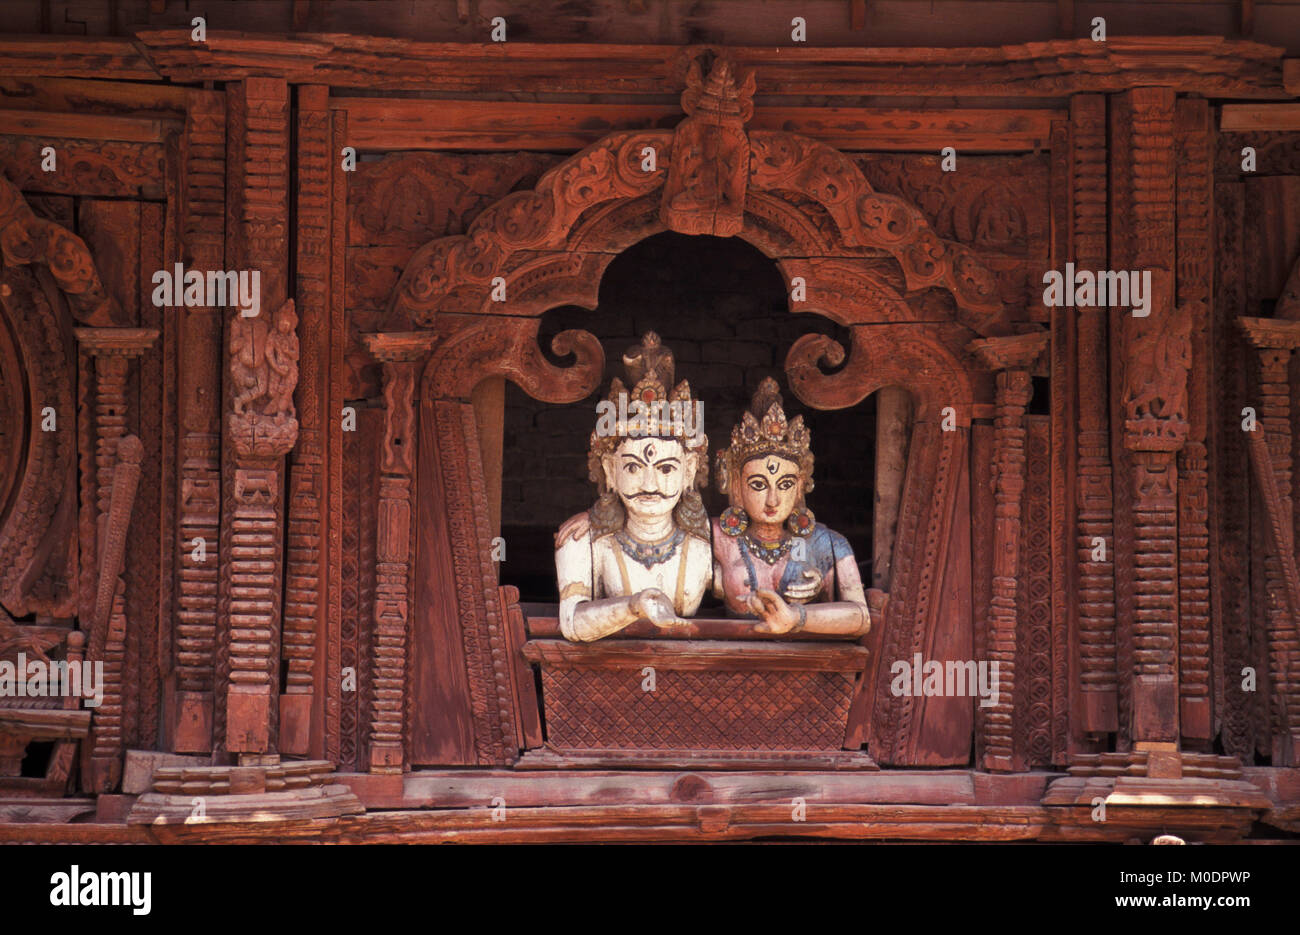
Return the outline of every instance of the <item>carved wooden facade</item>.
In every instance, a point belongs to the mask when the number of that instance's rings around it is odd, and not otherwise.
[[[275,38],[275,55],[250,59],[245,39],[215,30],[201,47],[182,30],[154,28],[106,53],[74,43],[39,63],[0,49],[0,80],[31,85],[32,133],[0,125],[0,395],[0,660],[22,652],[104,663],[104,702],[97,708],[0,700],[0,841],[42,838],[8,819],[34,807],[54,821],[90,813],[139,840],[220,836],[184,822],[200,786],[232,828],[256,813],[334,820],[321,834],[390,840],[365,810],[443,808],[417,831],[432,840],[490,826],[490,774],[620,766],[578,753],[623,742],[670,784],[620,787],[618,802],[575,802],[538,784],[518,839],[580,839],[583,821],[638,837],[621,808],[665,808],[662,822],[704,837],[801,832],[790,820],[733,805],[713,776],[791,769],[837,835],[863,836],[894,767],[919,767],[905,800],[931,812],[875,820],[880,836],[1120,840],[1166,827],[1201,840],[1233,840],[1260,820],[1293,831],[1300,792],[1300,602],[1291,460],[1300,429],[1298,242],[1288,226],[1254,222],[1260,198],[1300,204],[1300,133],[1221,132],[1224,98],[1289,99],[1298,89],[1279,48],[1225,39],[1063,40],[1026,47],[839,53],[824,64],[813,49],[510,45],[494,65],[480,50],[340,34]],[[565,305],[596,309],[603,273],[629,247],[662,233],[740,238],[765,255],[789,289],[789,312],[829,320],[843,340],[810,331],[785,350],[782,380],[803,404],[854,421],[871,394],[898,387],[912,400],[886,600],[861,646],[774,640],[746,662],[725,646],[744,632],[735,621],[699,620],[699,648],[636,631],[599,652],[554,643],[555,620],[503,584],[497,545],[502,503],[501,385],[556,408],[583,402],[603,378],[606,357],[595,333],[565,329],[542,347],[543,315]],[[1149,310],[1045,305],[1043,274],[1073,269],[1150,271]],[[257,312],[154,296],[156,271],[258,271]],[[994,698],[898,690],[895,665],[915,659],[998,663]],[[904,103],[839,113],[772,98],[924,95],[1002,99],[979,119]],[[627,674],[658,662],[681,681],[680,711],[658,714]],[[681,104],[498,101],[503,91],[598,95],[604,87]],[[956,828],[950,779],[980,775],[988,822]],[[1149,803],[1103,828],[1088,816],[1093,796],[1117,791]],[[752,677],[773,691],[769,709],[710,708]],[[548,693],[564,684],[583,704],[547,710]],[[961,141],[954,172],[937,155],[946,133]],[[56,170],[41,169],[43,134],[55,133]],[[1234,153],[1250,145],[1259,162],[1248,176]],[[460,95],[453,103],[398,94],[410,90]],[[289,839],[298,832],[271,821],[258,834]],[[29,749],[56,741],[39,770]]]

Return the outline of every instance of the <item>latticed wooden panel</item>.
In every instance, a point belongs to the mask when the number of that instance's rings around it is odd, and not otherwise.
[[[584,750],[597,749],[757,751],[840,750],[855,678],[851,673],[816,671],[705,671],[656,668],[654,691],[644,691],[641,670],[544,667],[542,672],[546,724],[549,743],[561,749]]]

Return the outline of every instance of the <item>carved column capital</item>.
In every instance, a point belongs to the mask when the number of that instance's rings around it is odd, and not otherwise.
[[[361,336],[362,341],[373,358],[381,363],[418,361],[427,356],[437,342],[437,335],[431,332],[422,331],[418,332],[386,332],[366,334]]]
[[[1237,319],[1237,324],[1250,344],[1259,350],[1277,350],[1289,352],[1300,347],[1300,321],[1258,318],[1242,316]]]
[[[73,331],[80,347],[88,354],[95,357],[117,357],[129,359],[139,357],[153,346],[160,333],[159,329],[135,328],[75,327]]]
[[[1025,334],[976,340],[967,345],[967,350],[983,368],[993,372],[1010,371],[1024,371],[1026,384],[1030,375],[1044,371],[1049,340],[1049,332],[1039,331]]]

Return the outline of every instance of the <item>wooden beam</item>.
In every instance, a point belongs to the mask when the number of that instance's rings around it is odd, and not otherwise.
[[[331,107],[348,113],[349,143],[361,150],[580,150],[611,131],[673,127],[683,116],[677,104],[576,104],[351,98],[333,98]],[[952,109],[917,111],[876,108],[758,106],[748,128],[797,132],[844,150],[938,151],[946,145],[973,152],[1031,151],[1047,144],[1051,122],[1065,115],[1053,109]]]
[[[1254,34],[1255,16],[1255,0],[1240,0],[1239,18],[1240,28],[1240,34],[1244,37],[1250,37]]]
[[[1300,103],[1279,104],[1246,104],[1224,105],[1221,110],[1219,130],[1224,131],[1279,131],[1300,130]]]
[[[57,710],[18,708],[0,708],[0,734],[19,735],[41,740],[72,740],[86,738],[91,716],[90,710]]]
[[[170,85],[101,81],[71,78],[0,76],[0,106],[13,110],[23,110],[110,114],[133,117],[184,120],[186,89]]]
[[[855,31],[865,30],[867,7],[867,0],[850,0],[850,12],[851,28]]]
[[[135,42],[129,39],[58,36],[0,36],[0,75],[23,75],[60,76],[105,79],[155,81],[162,80],[162,75],[157,72]]]
[[[1057,98],[1080,92],[1112,92],[1140,86],[1161,86],[1222,97],[1281,98],[1281,48],[1219,37],[1116,36],[1103,43],[1080,39],[985,47],[923,48],[735,46],[726,50],[740,67],[756,69],[759,94],[876,95],[998,97],[1021,94]],[[136,31],[141,50],[173,82],[232,81],[254,76],[277,76],[294,83],[319,83],[336,87],[471,92],[662,94],[665,87],[681,87],[692,46],[629,44],[430,42],[337,33],[289,37],[209,31],[207,43],[193,44],[186,29],[147,29]],[[36,56],[17,39],[1,44],[24,54],[23,73],[67,74],[73,63],[56,54],[50,67],[35,70],[29,62]],[[99,67],[99,77],[123,77],[111,68]]]
[[[41,112],[17,110],[0,110],[0,134],[41,137],[106,140],[133,142],[163,142],[170,121],[131,118],[114,116]]]

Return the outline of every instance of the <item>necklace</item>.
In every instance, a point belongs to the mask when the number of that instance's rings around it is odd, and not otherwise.
[[[640,542],[627,534],[625,530],[620,530],[615,533],[615,538],[624,554],[648,569],[670,560],[685,537],[685,532],[679,528],[661,542],[648,544]]]
[[[790,550],[794,538],[788,537],[773,545],[768,545],[754,538],[747,531],[741,538],[742,547],[747,554],[751,551],[769,565],[773,565]]]

